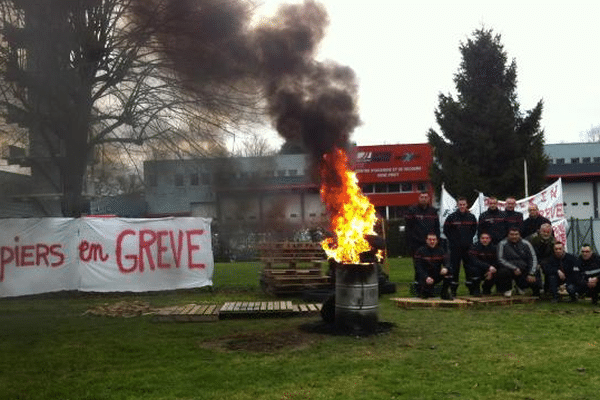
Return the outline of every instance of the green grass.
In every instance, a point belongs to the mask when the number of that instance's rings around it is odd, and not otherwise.
[[[304,332],[300,326],[317,321],[319,317],[268,319],[224,320],[213,323],[154,323],[149,316],[129,318],[98,317],[83,314],[88,308],[102,303],[126,300],[144,300],[155,306],[243,299],[269,300],[258,288],[259,265],[252,263],[218,264],[215,269],[213,290],[195,290],[150,294],[95,295],[62,294],[0,300],[0,399],[226,399],[241,400],[278,399],[482,399],[597,399],[600,385],[600,347],[599,340],[600,316],[589,303],[555,305],[546,303],[461,309],[399,309],[388,298],[407,294],[413,268],[408,260],[390,260],[391,280],[399,283],[399,294],[381,296],[379,319],[396,324],[389,333],[365,338],[334,336]]]

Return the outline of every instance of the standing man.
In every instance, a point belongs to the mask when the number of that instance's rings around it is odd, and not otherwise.
[[[572,302],[576,302],[578,289],[581,290],[583,282],[583,276],[580,272],[579,263],[576,257],[565,252],[563,243],[560,241],[553,243],[553,253],[551,257],[540,263],[543,267],[546,285],[552,297],[551,301],[555,303],[560,301],[559,291],[559,287],[564,284]]]
[[[505,297],[512,297],[512,281],[514,280],[518,289],[523,290],[531,286],[534,296],[540,296],[541,283],[537,275],[538,262],[535,251],[531,244],[521,238],[518,227],[510,227],[508,233],[507,238],[501,241],[498,246],[498,261],[497,284],[498,290],[503,292]]]
[[[465,270],[466,280],[466,284],[472,296],[474,291],[470,274],[467,266],[469,262],[469,249],[473,243],[473,238],[477,230],[477,219],[468,209],[467,199],[461,196],[458,200],[458,210],[449,215],[444,223],[443,231],[449,243],[450,257],[450,265],[452,272],[453,280],[451,289],[453,296],[456,296],[457,289],[459,284],[459,280],[461,261]]]
[[[505,209],[504,211],[507,228],[513,226],[517,226],[521,232],[522,237],[527,237],[523,235],[523,214],[519,212],[515,211],[516,204],[516,200],[513,196],[508,196],[505,201]]]
[[[415,281],[417,281],[416,265],[414,257],[417,250],[426,245],[426,238],[429,233],[434,233],[439,239],[440,233],[440,224],[437,210],[430,205],[430,195],[426,192],[421,192],[419,196],[418,204],[411,206],[408,210],[405,216],[406,226],[405,230],[409,252],[413,260],[413,264],[415,268]]]
[[[448,254],[439,244],[438,236],[433,233],[426,235],[426,245],[417,250],[415,254],[415,262],[417,275],[417,279],[420,289],[420,297],[424,298],[433,297],[434,285],[443,280],[441,294],[441,298],[445,300],[453,300],[450,290],[450,286],[452,281],[452,273],[448,264]]]
[[[506,237],[507,229],[505,221],[505,213],[498,209],[497,198],[492,196],[488,200],[488,209],[480,215],[478,226],[478,234],[485,232],[489,233],[492,239],[492,243],[496,245]]]
[[[580,264],[580,268],[584,275],[584,281],[588,292],[594,305],[598,305],[598,294],[600,287],[598,283],[600,275],[600,258],[597,254],[593,253],[590,244],[583,244],[581,248],[581,253],[578,259]]]
[[[479,241],[471,246],[469,253],[470,258],[468,268],[470,272],[473,291],[471,294],[477,297],[480,293],[480,282],[484,295],[490,295],[493,285],[496,284],[497,260],[497,250],[496,246],[492,244],[491,236],[486,232],[482,232],[479,237]]]
[[[551,224],[550,220],[546,218],[539,214],[538,206],[534,204],[530,204],[528,208],[529,215],[527,219],[524,220],[523,225],[522,233],[522,237],[527,237],[537,232],[542,224],[546,223]]]

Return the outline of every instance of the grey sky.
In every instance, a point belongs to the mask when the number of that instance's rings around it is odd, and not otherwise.
[[[542,121],[548,143],[579,142],[583,132],[600,123],[600,24],[596,21],[600,15],[600,2],[588,0],[559,1],[545,0],[470,1],[464,0],[445,1],[361,0],[324,0],[324,4],[330,16],[330,27],[320,49],[320,59],[329,59],[354,68],[360,83],[360,108],[363,125],[355,131],[353,138],[359,145],[425,142],[428,128],[437,129],[434,114],[439,93],[454,93],[453,75],[457,72],[461,58],[458,47],[475,29],[484,26],[502,35],[502,42],[509,57],[516,59],[518,74],[517,91],[522,110],[530,110],[542,98],[545,104]],[[280,0],[264,0],[263,12],[271,13]]]

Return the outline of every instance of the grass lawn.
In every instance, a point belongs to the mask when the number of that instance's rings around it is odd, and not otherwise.
[[[115,295],[66,294],[0,299],[0,399],[298,399],[573,399],[598,399],[600,388],[600,314],[588,302],[558,304],[542,303],[528,305],[492,306],[461,309],[399,309],[388,298],[407,295],[413,267],[407,259],[390,260],[390,280],[399,283],[399,293],[381,296],[378,319],[396,324],[389,333],[363,338],[336,336],[308,332],[301,328],[320,319],[311,317],[224,320],[200,323],[156,323],[148,316],[127,318],[95,316],[83,313],[91,307],[108,302],[141,300],[155,306],[194,303],[217,303],[229,300],[268,300],[272,298],[261,293],[258,284],[259,265],[255,263],[216,264],[213,290],[194,290],[153,294]]]

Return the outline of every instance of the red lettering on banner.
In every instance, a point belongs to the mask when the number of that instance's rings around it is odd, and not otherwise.
[[[79,257],[81,261],[88,262],[92,260],[106,262],[110,256],[108,254],[104,255],[102,245],[98,243],[90,243],[84,239],[78,247],[79,251]]]
[[[563,224],[558,224],[552,226],[555,238],[564,244],[566,244],[566,234],[565,225]]]
[[[163,245],[163,236],[167,237],[169,235],[169,231],[158,231],[157,234],[157,267],[160,268],[170,268],[170,264],[164,263],[163,262],[163,255],[168,249],[168,247]]]
[[[136,232],[132,230],[125,230],[118,235],[117,240],[115,254],[117,262],[117,266],[122,273],[127,273],[134,272],[137,268],[137,255],[126,255],[122,257],[122,243],[126,236],[131,235],[135,236]],[[127,260],[133,260],[133,265],[129,268],[125,267],[122,262],[122,258],[124,258]]]
[[[9,246],[0,246],[0,282],[4,282],[6,267],[12,265],[15,267],[34,267],[45,266],[58,267],[64,264],[65,260],[65,256],[61,249],[63,245],[59,244],[48,245],[41,242],[36,244],[32,244]],[[18,236],[14,238],[14,243],[19,243],[20,239]]]
[[[563,218],[565,217],[563,203],[559,203],[555,205],[556,211],[556,217],[559,218]]]
[[[118,235],[116,245],[116,252],[117,266],[122,273],[143,272],[146,260],[150,270],[172,268],[171,264],[164,262],[164,256],[170,248],[175,262],[175,267],[179,268],[181,264],[181,257],[184,245],[184,234],[187,238],[186,243],[187,247],[188,263],[188,269],[205,268],[205,264],[193,262],[194,253],[200,249],[200,245],[194,243],[194,237],[205,233],[205,230],[195,230],[183,231],[179,230],[176,238],[174,231],[168,230],[156,231],[145,229],[138,232],[131,230],[125,230]],[[127,239],[133,239],[137,236],[138,240],[136,247],[129,246],[131,249],[137,247],[137,251],[130,254],[123,254],[124,248],[124,241]],[[170,240],[170,247],[165,243],[168,237]],[[128,260],[130,264],[124,265],[123,260]],[[153,252],[157,255],[155,259]],[[131,236],[134,238],[127,238]]]
[[[149,230],[140,230],[139,251],[139,268],[142,273],[144,269],[144,261],[143,252],[145,249],[149,264],[151,270],[155,270],[155,266],[153,258],[151,252],[151,245],[156,242],[156,232]],[[147,240],[145,239],[146,235],[147,236],[151,237]]]
[[[180,267],[181,256],[183,248],[183,239],[184,235],[183,231],[179,230],[178,233],[178,238],[177,245],[176,247],[173,231],[169,231],[169,233],[171,241],[171,248],[175,263],[176,268]]]
[[[554,186],[550,188],[550,194],[552,199],[557,198],[558,196],[558,186]]]
[[[193,245],[192,242],[192,235],[201,235],[205,232],[202,230],[192,230],[186,232],[187,234],[188,250],[188,261],[189,267],[190,269],[194,268],[198,268],[202,269],[205,268],[205,264],[194,264],[193,261],[193,251],[195,250],[199,250],[201,246]]]
[[[546,196],[546,192],[545,190],[540,193],[541,200],[542,202],[546,202],[547,201]]]

